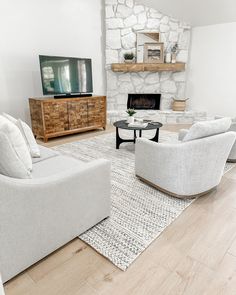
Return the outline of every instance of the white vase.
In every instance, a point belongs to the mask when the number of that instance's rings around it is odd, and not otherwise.
[[[124,59],[124,62],[129,64],[134,63],[134,59]]]
[[[127,123],[130,124],[134,123],[134,117],[133,116],[129,116],[127,120]]]
[[[177,57],[176,53],[172,53],[172,61],[171,59],[172,64],[175,64],[176,63],[176,59]]]
[[[165,62],[167,63],[171,63],[171,53],[166,53]]]

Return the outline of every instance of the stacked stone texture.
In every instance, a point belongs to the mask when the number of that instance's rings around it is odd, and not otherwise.
[[[136,53],[136,33],[144,30],[149,31],[160,32],[161,40],[166,48],[173,45],[177,42],[180,50],[177,56],[177,61],[188,63],[188,54],[190,39],[190,29],[189,25],[163,14],[156,10],[136,3],[132,0],[105,0],[106,26],[106,61],[107,83],[107,88],[108,110],[125,110],[127,102],[127,93],[162,93],[161,110],[171,110],[171,105],[172,97],[181,98],[185,98],[186,76],[186,72],[178,72],[174,73],[170,72],[153,73],[149,72],[131,73],[114,73],[111,69],[110,64],[123,62],[123,53],[132,51]]]

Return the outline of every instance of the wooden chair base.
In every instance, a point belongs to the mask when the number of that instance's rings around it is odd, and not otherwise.
[[[155,188],[160,191],[165,193],[172,197],[175,197],[181,199],[194,199],[205,195],[217,189],[217,187],[213,187],[213,188],[209,190],[198,194],[192,195],[182,195],[176,194],[167,190],[164,189],[143,178],[138,175],[135,176],[140,179],[143,182]]]

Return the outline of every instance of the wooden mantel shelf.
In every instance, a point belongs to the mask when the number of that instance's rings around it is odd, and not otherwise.
[[[147,63],[130,63],[132,64],[124,63],[115,63],[111,65],[111,69],[115,72],[142,72],[147,71],[151,72],[170,71],[176,72],[185,70],[185,63],[181,63],[179,62],[174,64],[170,63],[151,63],[153,64]]]

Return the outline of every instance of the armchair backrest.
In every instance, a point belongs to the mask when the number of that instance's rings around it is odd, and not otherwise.
[[[182,141],[186,141],[195,140],[201,138],[203,138],[226,132],[228,131],[230,127],[232,122],[230,118],[222,118],[222,119],[207,121],[198,122],[192,125],[191,127],[183,138]]]

